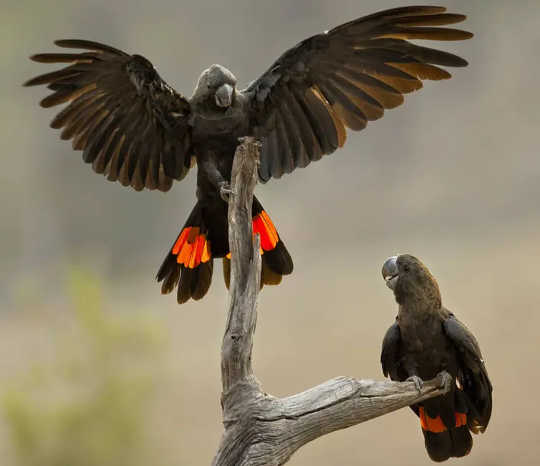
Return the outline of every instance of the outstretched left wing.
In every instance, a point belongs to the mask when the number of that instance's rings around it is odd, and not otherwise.
[[[459,384],[470,401],[475,412],[470,413],[467,417],[467,423],[471,431],[475,433],[484,432],[489,422],[492,409],[492,385],[489,379],[488,375],[477,340],[471,332],[450,312],[449,315],[443,322],[443,329],[458,351],[460,362],[460,372],[458,375]]]
[[[82,53],[44,53],[31,56],[32,60],[44,63],[70,63],[65,68],[38,76],[26,82],[26,86],[45,84],[54,92],[40,102],[42,107],[50,107],[58,104],[69,103],[51,122],[52,128],[63,128],[61,139],[73,139],[73,149],[83,150],[83,161],[92,164],[94,171],[107,175],[109,180],[132,186],[135,190],[150,189],[169,190],[173,181],[182,179],[187,173],[191,165],[191,129],[188,123],[190,108],[189,102],[163,81],[149,61],[140,55],[131,55],[104,44],[83,40],[59,40],[54,43],[61,47],[89,50]]]
[[[379,119],[386,109],[394,108],[403,102],[403,94],[419,89],[425,79],[435,80],[446,79],[452,75],[438,66],[464,66],[468,63],[456,55],[410,43],[405,39],[418,39],[452,41],[470,38],[472,33],[440,26],[464,21],[465,15],[444,13],[446,8],[437,6],[411,6],[383,11],[360,18],[304,40],[283,54],[266,72],[243,91],[250,101],[250,119],[255,135],[263,139],[259,173],[260,179],[264,182],[273,177],[277,178],[335,151],[345,143],[346,127],[356,131],[363,129],[369,121]]]

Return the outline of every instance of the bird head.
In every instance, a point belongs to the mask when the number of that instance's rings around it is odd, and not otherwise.
[[[400,304],[404,304],[413,300],[418,301],[420,300],[429,302],[430,305],[435,305],[440,308],[441,302],[440,292],[437,282],[426,266],[417,257],[407,254],[397,256],[393,256],[387,259],[383,265],[382,270],[383,277],[388,287],[393,290],[396,300]]]
[[[203,71],[198,81],[192,99],[201,102],[211,99],[218,108],[226,109],[234,103],[236,92],[236,88],[237,78],[228,70],[220,65],[215,64]]]

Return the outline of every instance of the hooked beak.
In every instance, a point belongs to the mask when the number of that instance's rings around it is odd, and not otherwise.
[[[233,86],[228,84],[224,84],[218,88],[215,94],[216,105],[220,107],[226,108],[231,107],[234,90]]]
[[[388,258],[383,265],[382,270],[382,274],[387,286],[394,291],[399,275],[397,261],[398,256],[393,256]]]

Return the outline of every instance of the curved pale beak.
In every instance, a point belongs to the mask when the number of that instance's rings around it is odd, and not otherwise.
[[[224,84],[218,88],[215,94],[216,105],[220,107],[226,108],[231,106],[234,92],[234,87],[228,84]]]
[[[382,275],[387,285],[390,289],[394,290],[396,284],[399,277],[399,273],[397,264],[397,260],[398,256],[393,256],[388,258],[383,265],[382,270]]]

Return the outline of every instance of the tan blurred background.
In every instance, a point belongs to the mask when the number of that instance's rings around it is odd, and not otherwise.
[[[4,0],[0,20],[2,169],[0,173],[1,218],[0,267],[0,390],[2,414],[0,425],[0,462],[1,466],[209,465],[221,436],[219,354],[227,297],[218,264],[209,295],[201,302],[178,306],[172,296],[162,297],[153,278],[163,256],[194,204],[195,171],[168,193],[135,192],[97,176],[48,125],[55,111],[37,108],[46,90],[21,88],[21,82],[46,69],[26,59],[29,54],[50,50],[56,38],[88,38],[148,57],[172,87],[189,96],[200,72],[214,62],[229,67],[244,85],[264,71],[282,52],[308,36],[376,10],[408,4],[401,0],[328,1],[318,0],[212,1],[18,1]],[[270,394],[289,395],[338,375],[380,379],[379,353],[381,340],[397,308],[379,273],[386,256],[405,251],[421,257],[439,280],[445,304],[470,326],[480,341],[494,386],[494,411],[487,434],[476,438],[472,454],[459,462],[464,465],[540,464],[539,358],[540,161],[539,148],[540,3],[536,1],[447,1],[441,4],[470,17],[463,27],[475,33],[474,40],[441,46],[468,58],[470,67],[456,70],[451,81],[431,83],[361,133],[350,134],[345,149],[287,177],[256,188],[295,259],[295,272],[278,287],[263,289],[254,352],[256,373]],[[417,419],[406,409],[309,443],[291,459],[290,465],[429,464]]]

